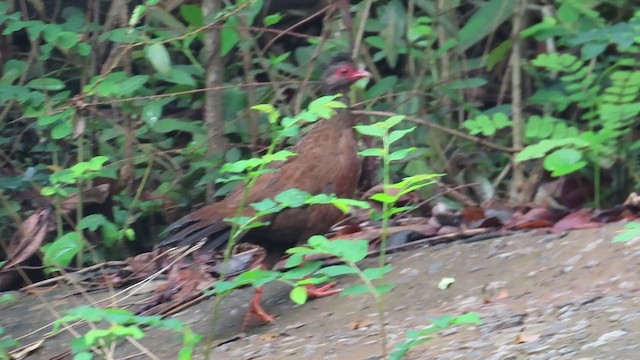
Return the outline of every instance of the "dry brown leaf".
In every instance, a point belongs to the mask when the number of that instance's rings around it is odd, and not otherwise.
[[[358,320],[351,323],[350,322],[349,329],[354,330],[366,328],[371,326],[375,323],[374,322],[373,320],[367,318],[367,319]]]
[[[516,336],[515,343],[518,344],[527,343],[536,341],[540,338],[540,334],[528,333],[521,333]]]
[[[8,269],[26,260],[38,252],[45,239],[48,232],[55,230],[55,220],[53,216],[53,210],[50,208],[43,208],[37,210],[22,223],[10,241],[9,248],[8,262],[2,269]]]
[[[592,221],[593,216],[590,210],[586,209],[582,209],[566,216],[552,226],[551,232],[555,233],[562,232],[575,229],[581,229],[594,228],[602,226],[601,223]]]

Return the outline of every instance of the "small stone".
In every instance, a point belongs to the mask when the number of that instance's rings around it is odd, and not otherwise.
[[[583,332],[575,334],[572,337],[572,339],[576,341],[580,341],[584,340],[589,337],[590,334],[586,332]]]
[[[598,266],[600,262],[598,260],[592,259],[587,262],[587,264],[585,264],[584,268],[588,268],[586,269],[592,268]]]
[[[454,327],[440,331],[439,334],[441,334],[443,336],[449,336],[454,334],[458,332],[458,328]]]
[[[624,318],[624,315],[622,314],[617,314],[609,317],[608,320],[611,322],[618,322]]]
[[[529,348],[526,350],[527,354],[534,354],[539,353],[545,351],[551,347],[548,345],[543,345],[532,343],[531,343]]]
[[[476,340],[474,340],[461,345],[459,349],[477,349],[487,347],[492,345],[493,343],[488,341]]]
[[[579,320],[574,326],[569,329],[568,328],[568,332],[580,332],[587,328],[589,326],[589,322],[586,320]]]
[[[620,283],[618,286],[619,289],[623,290],[627,290],[627,291],[631,290],[635,288],[635,284],[634,283],[629,281],[627,281]]]
[[[610,332],[604,334],[598,338],[598,341],[609,342],[614,339],[627,335],[629,331],[622,329],[621,329]]]
[[[471,267],[469,271],[470,272],[472,273],[475,272],[482,270],[486,268],[486,266],[480,265],[476,265],[472,267]]]
[[[577,264],[582,258],[582,255],[576,255],[564,262],[564,265],[569,266],[573,266]]]
[[[560,355],[565,355],[573,353],[577,352],[576,351],[574,348],[568,347],[563,347],[557,350]]]
[[[579,251],[582,253],[589,253],[591,252],[599,245],[602,240],[597,240],[599,241],[594,241],[588,244],[587,245],[587,246]]]

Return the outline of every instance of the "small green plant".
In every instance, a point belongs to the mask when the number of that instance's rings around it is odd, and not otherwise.
[[[401,123],[405,116],[400,115],[391,117],[384,121],[368,125],[356,125],[355,128],[360,134],[371,136],[382,141],[382,148],[371,148],[360,151],[360,155],[381,158],[383,165],[382,173],[383,175],[383,192],[372,195],[370,199],[382,203],[382,213],[378,215],[382,218],[382,239],[381,237],[380,267],[384,266],[385,253],[386,249],[387,231],[391,217],[400,212],[408,210],[408,207],[396,207],[395,205],[402,196],[434,183],[436,178],[442,176],[438,174],[422,174],[404,178],[401,182],[391,184],[391,163],[406,160],[410,153],[417,149],[414,147],[400,148],[391,152],[391,145],[400,140],[406,135],[414,131],[416,127],[392,130],[392,128]]]
[[[406,341],[398,343],[394,351],[389,356],[389,360],[400,360],[415,346],[425,341],[430,340],[432,335],[440,331],[444,330],[453,326],[465,324],[472,325],[480,325],[482,322],[477,313],[472,312],[456,317],[449,315],[442,316],[432,320],[432,325],[424,329],[418,330],[411,330],[406,333]]]
[[[627,242],[633,239],[640,237],[640,223],[636,222],[632,222],[625,225],[624,230],[620,231],[612,240],[614,242]]]
[[[75,360],[93,360],[95,353],[105,358],[112,358],[110,354],[115,343],[120,340],[130,337],[137,340],[142,338],[147,334],[143,331],[143,327],[150,326],[182,333],[183,337],[183,343],[178,356],[179,360],[191,360],[193,351],[201,336],[192,332],[190,328],[178,320],[174,319],[163,319],[159,316],[139,316],[127,310],[121,309],[102,309],[89,306],[82,306],[64,311],[67,314],[54,323],[53,331],[57,331],[64,323],[82,320],[92,323],[106,322],[110,324],[107,328],[94,328],[73,341],[71,345],[71,349]]]

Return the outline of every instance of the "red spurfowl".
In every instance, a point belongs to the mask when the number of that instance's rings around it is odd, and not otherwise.
[[[361,162],[357,154],[357,145],[353,132],[354,117],[348,109],[340,109],[330,120],[320,120],[297,144],[293,150],[297,155],[276,166],[277,170],[263,174],[256,181],[245,204],[257,202],[274,197],[285,190],[295,188],[311,194],[333,193],[342,198],[348,198],[354,195],[360,174]],[[259,245],[265,249],[266,257],[263,263],[264,268],[271,269],[289,248],[307,240],[310,236],[326,232],[341,216],[341,212],[331,205],[315,205],[299,208],[286,209],[265,219],[269,225],[253,229],[242,235],[239,241]],[[236,217],[243,195],[243,188],[237,187],[223,200],[204,207],[185,216],[170,225],[164,233],[165,237],[159,247],[191,245],[206,238],[205,248],[218,249],[226,245],[231,225],[223,219]],[[323,92],[330,94],[340,93],[347,94],[351,85],[359,79],[368,77],[369,73],[357,67],[346,57],[336,57],[331,61],[323,75]],[[252,301],[249,314],[265,322],[275,320],[260,307],[261,289],[257,289]],[[308,292],[310,297],[326,296],[336,292],[327,286],[317,289],[309,285]],[[244,215],[250,215],[253,211],[249,206],[242,210]]]

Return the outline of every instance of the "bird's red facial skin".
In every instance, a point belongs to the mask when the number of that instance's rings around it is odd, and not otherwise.
[[[354,81],[359,79],[364,78],[369,76],[369,73],[363,70],[358,69],[348,65],[346,65],[341,67],[337,70],[335,74],[340,77]]]

